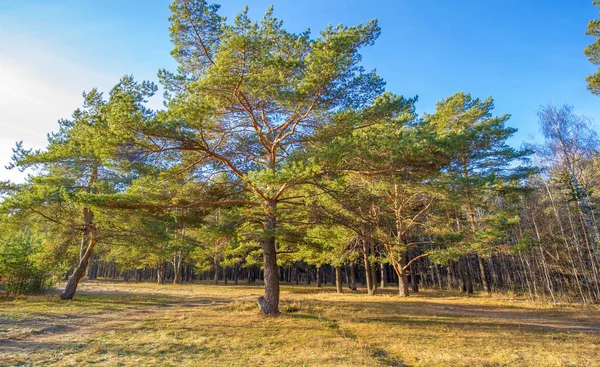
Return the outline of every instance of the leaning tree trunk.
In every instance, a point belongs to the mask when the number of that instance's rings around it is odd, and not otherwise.
[[[280,293],[279,284],[279,273],[277,261],[275,233],[276,225],[276,218],[275,211],[276,205],[274,201],[270,200],[267,204],[266,210],[265,233],[266,237],[262,243],[263,249],[264,271],[264,279],[265,295],[258,298],[257,301],[261,312],[266,315],[274,315],[279,313],[279,297]]]
[[[64,291],[59,295],[62,300],[72,299],[76,292],[79,281],[84,275],[94,248],[96,243],[95,233],[95,229],[92,224],[93,218],[93,212],[88,208],[84,208],[83,213],[85,226],[84,227],[84,235],[89,237],[88,245],[85,251],[81,256],[79,264],[68,281]]]

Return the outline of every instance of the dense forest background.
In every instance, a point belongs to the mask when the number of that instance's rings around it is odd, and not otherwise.
[[[244,10],[230,23],[219,15],[219,7],[202,1],[177,0],[171,7],[172,54],[179,66],[175,72],[161,70],[158,75],[166,96],[164,110],[150,110],[145,102],[159,90],[155,84],[124,76],[106,96],[93,88],[70,119],[60,120],[58,132],[48,135],[48,148],[33,152],[18,142],[14,152],[12,168],[31,172],[25,183],[2,182],[0,220],[0,284],[9,295],[41,291],[63,279],[67,284],[60,298],[71,299],[82,277],[177,283],[209,280],[216,283],[264,282],[266,295],[258,300],[263,314],[279,313],[279,283],[335,284],[338,292],[363,286],[371,294],[394,283],[402,297],[425,287],[474,291],[523,293],[535,301],[596,303],[600,300],[599,141],[591,122],[570,106],[543,105],[537,114],[544,142],[515,148],[506,143],[516,130],[505,125],[510,115],[495,113],[493,100],[459,92],[439,101],[433,114],[416,114],[417,99],[386,91],[383,79],[362,67],[360,50],[374,43],[381,32],[376,21],[352,27],[329,27],[317,35],[288,33],[270,9],[260,21],[252,21]],[[598,40],[585,51],[591,62],[598,65]],[[588,78],[590,92],[598,94],[599,73]],[[587,33],[599,37],[600,21],[592,20]]]

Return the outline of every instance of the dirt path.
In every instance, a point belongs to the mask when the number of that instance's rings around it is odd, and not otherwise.
[[[0,319],[0,366],[3,366],[1,355],[19,356],[24,359],[33,354],[48,351],[55,351],[66,346],[73,348],[85,347],[85,343],[95,334],[100,331],[105,333],[129,327],[133,324],[146,321],[150,322],[161,315],[165,309],[175,310],[206,307],[210,307],[216,304],[230,303],[234,300],[227,299],[210,299],[198,297],[191,297],[175,302],[161,303],[115,311],[110,311],[81,314],[60,314],[36,313],[26,318],[14,320]],[[92,291],[88,290],[80,293],[115,294],[115,291],[108,290]]]

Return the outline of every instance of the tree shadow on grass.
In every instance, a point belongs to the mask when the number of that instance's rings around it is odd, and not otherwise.
[[[600,335],[600,320],[596,318],[591,318],[583,320],[568,313],[550,309],[533,310],[529,308],[516,306],[470,305],[455,303],[434,303],[423,301],[398,302],[388,301],[362,301],[358,303],[350,301],[336,301],[311,299],[304,302],[309,309],[319,307],[319,313],[327,313],[327,309],[332,309],[339,314],[338,318],[345,318],[349,321],[370,323],[399,324],[419,326],[458,327],[509,329],[513,330],[516,326],[535,333],[583,333]]]

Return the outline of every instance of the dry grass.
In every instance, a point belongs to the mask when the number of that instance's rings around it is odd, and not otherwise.
[[[264,317],[258,314],[254,299],[263,292],[260,287],[237,286],[183,285],[178,286],[124,283],[87,282],[73,301],[61,301],[53,294],[0,301],[0,365],[47,366],[101,365],[120,366],[593,366],[600,366],[600,311],[592,307],[551,307],[508,297],[465,297],[455,293],[424,292],[406,299],[396,297],[392,293],[375,296],[346,293],[338,296],[331,288],[282,287],[282,316]]]

